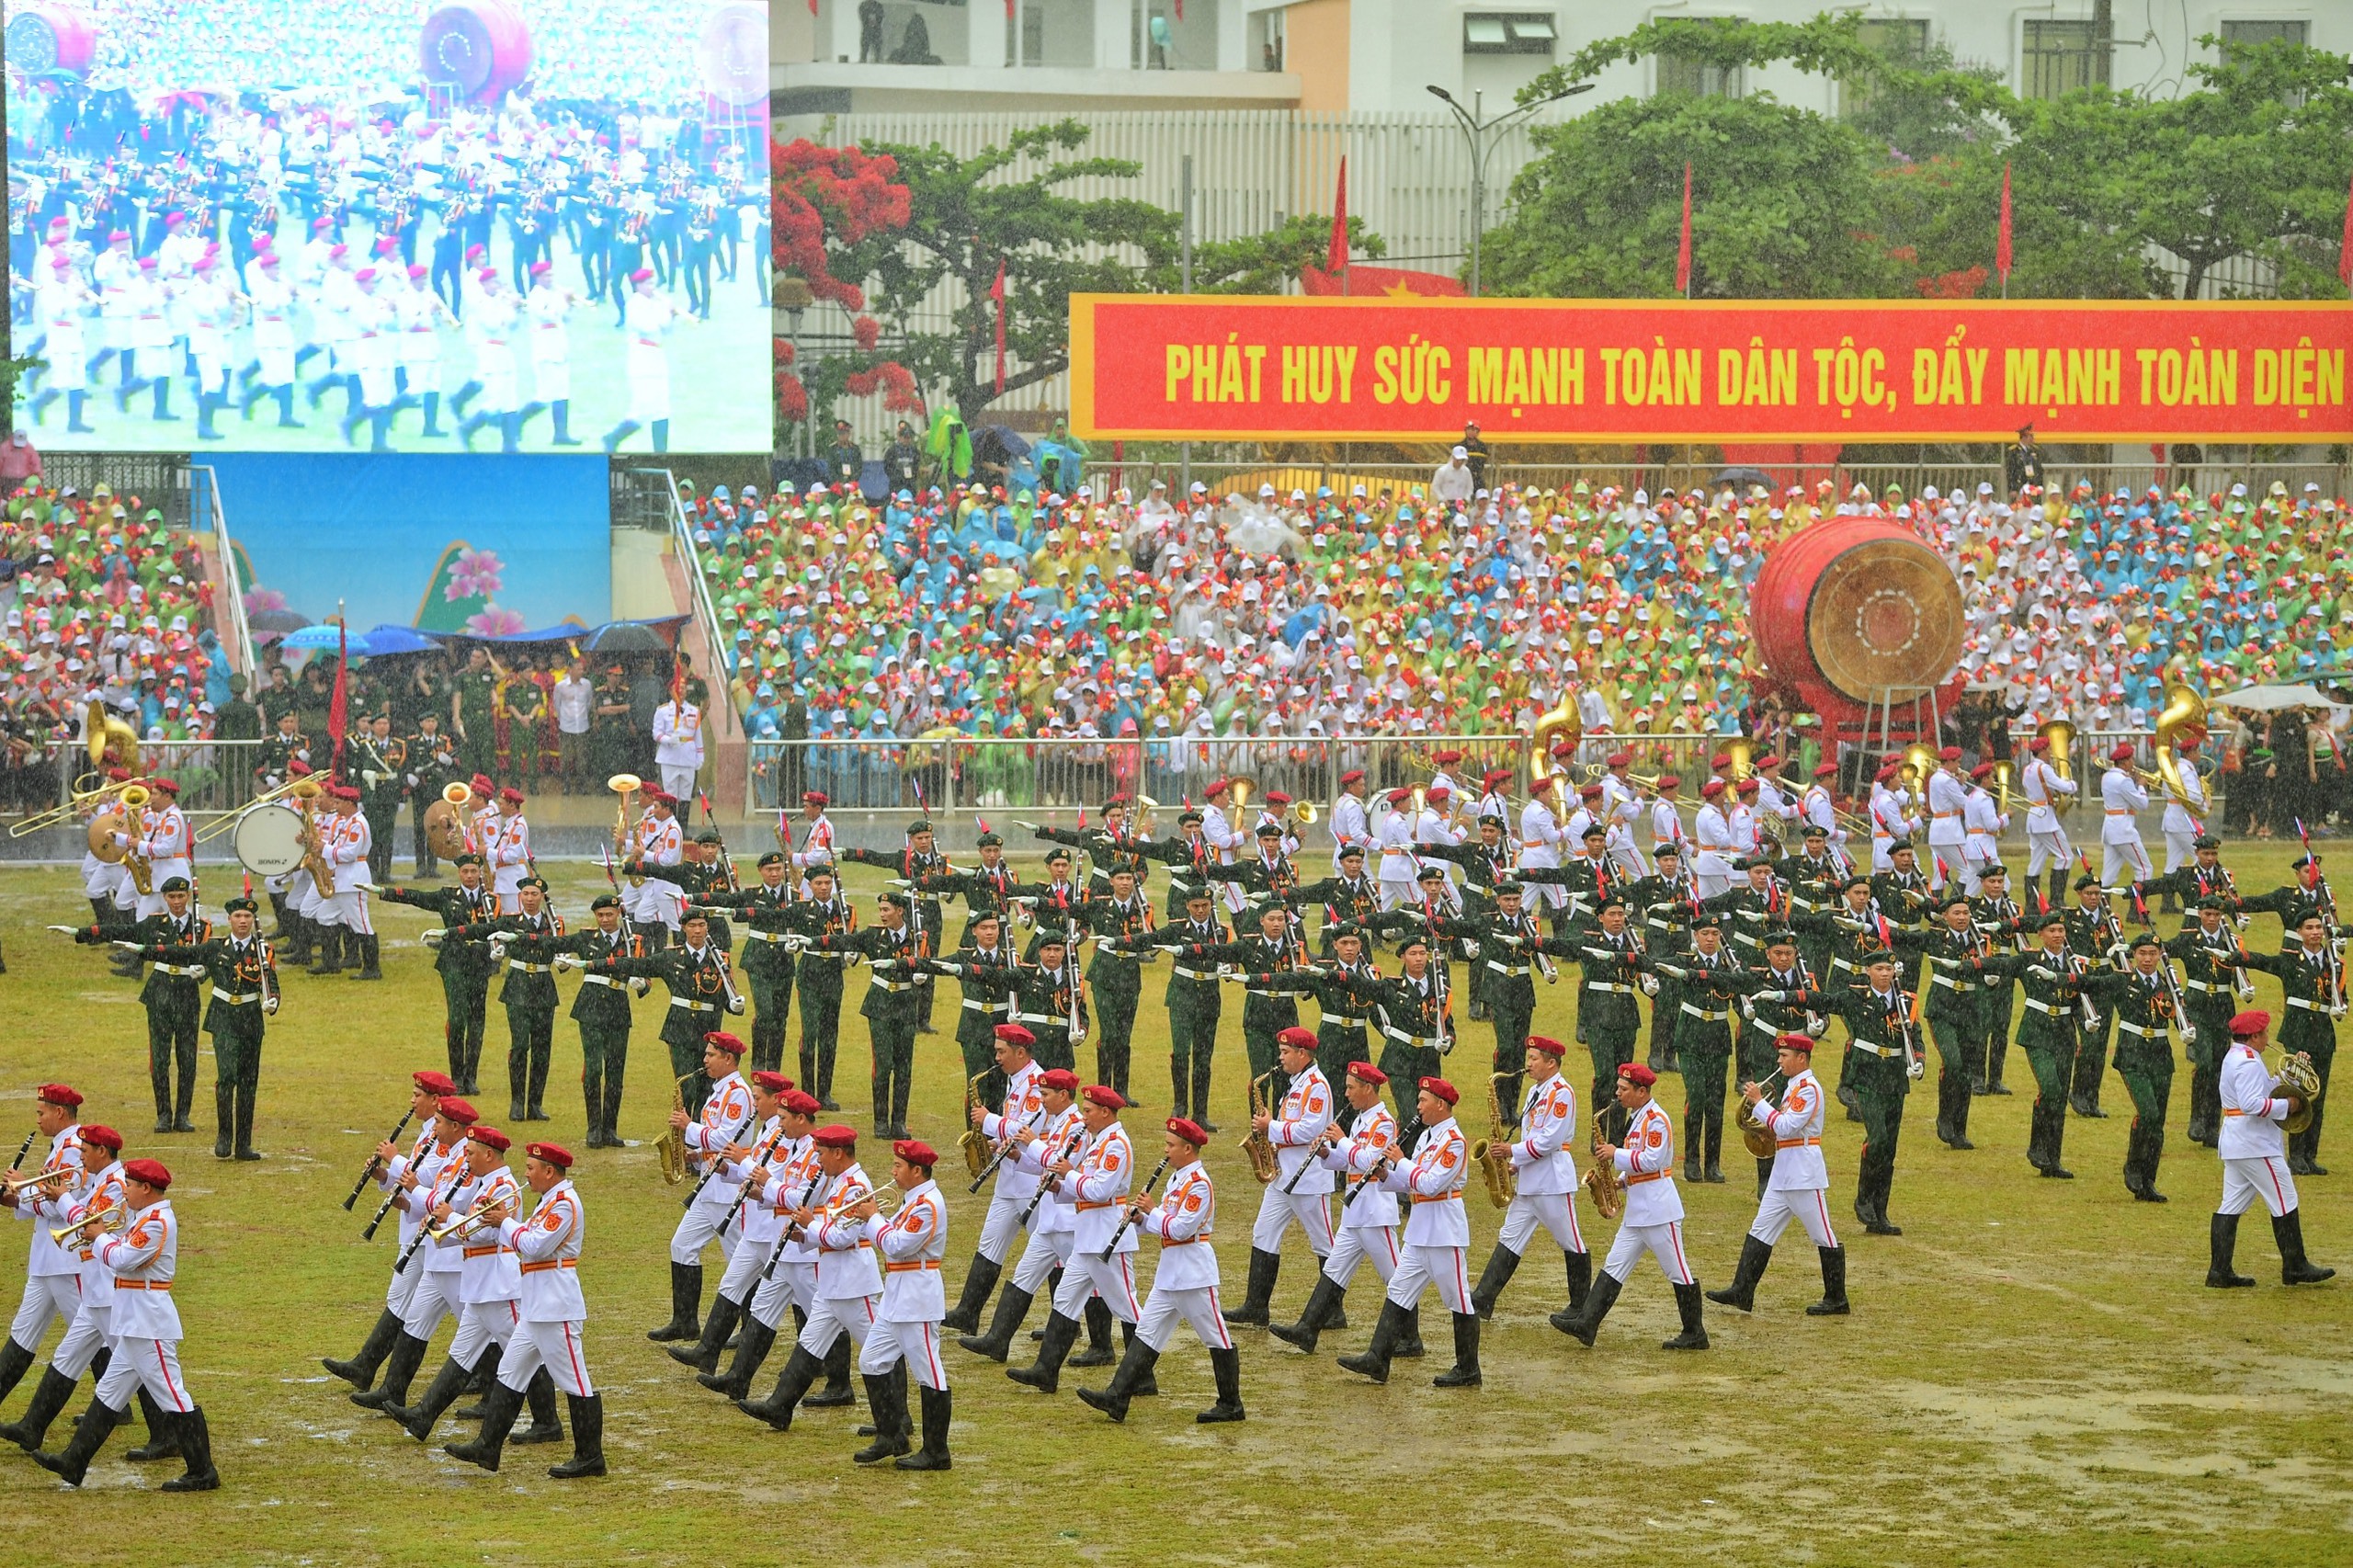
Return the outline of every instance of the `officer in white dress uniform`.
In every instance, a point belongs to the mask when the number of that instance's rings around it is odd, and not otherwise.
[[[2130,744],[2119,743],[2113,749],[2100,783],[2103,809],[2101,883],[2111,888],[2152,878],[2154,874],[2138,826],[2138,816],[2149,804],[2148,795],[2130,768],[2133,749]]]
[[[1292,1325],[1271,1324],[1272,1335],[1312,1354],[1326,1324],[1336,1325],[1344,1298],[1358,1264],[1369,1261],[1384,1288],[1392,1276],[1399,1260],[1397,1197],[1381,1185],[1364,1179],[1395,1146],[1398,1128],[1381,1096],[1388,1075],[1368,1061],[1349,1062],[1344,1090],[1353,1119],[1345,1129],[1337,1118],[1326,1125],[1314,1155],[1333,1173],[1345,1178],[1334,1245],[1300,1320]]]
[[[1515,1274],[1539,1226],[1563,1250],[1570,1311],[1582,1309],[1592,1279],[1590,1256],[1574,1208],[1578,1181],[1569,1144],[1579,1127],[1575,1090],[1559,1071],[1566,1048],[1557,1040],[1530,1034],[1525,1041],[1525,1084],[1517,1111],[1515,1135],[1506,1148],[1514,1176],[1514,1196],[1505,1213],[1495,1248],[1472,1295],[1479,1316],[1490,1318],[1495,1301]]]
[[[1754,1290],[1769,1264],[1774,1246],[1792,1218],[1802,1224],[1817,1247],[1824,1281],[1824,1297],[1806,1309],[1809,1316],[1844,1315],[1849,1311],[1845,1291],[1845,1255],[1832,1227],[1826,1205],[1827,1175],[1821,1146],[1825,1119],[1825,1094],[1811,1070],[1813,1039],[1800,1032],[1784,1032],[1776,1040],[1777,1074],[1783,1082],[1778,1105],[1756,1082],[1741,1085],[1743,1122],[1772,1132],[1775,1143],[1772,1169],[1746,1238],[1733,1281],[1727,1290],[1705,1292],[1706,1299],[1746,1312],[1753,1310]]]
[[[962,1333],[973,1333],[1023,1226],[1022,1218],[1037,1190],[1038,1179],[1013,1157],[1019,1148],[1016,1133],[1040,1130],[1047,1120],[1041,1082],[1044,1071],[1033,1059],[1034,1035],[1025,1025],[1007,1023],[995,1026],[993,1049],[996,1065],[1005,1079],[1005,1093],[998,1109],[975,1103],[967,1116],[972,1127],[993,1144],[995,1184],[978,1243],[957,1307],[944,1315],[942,1327]]]
[[[698,706],[679,696],[660,705],[652,722],[656,761],[665,791],[682,801],[691,801],[696,793],[698,774],[705,759],[701,712]]]
[[[1352,844],[1370,854],[1377,845],[1369,823],[1365,793],[1365,775],[1362,769],[1353,769],[1340,776],[1340,794],[1334,803],[1327,825],[1334,843],[1333,875],[1340,875],[1339,855]]]
[[[2311,1264],[2305,1252],[2297,1191],[2289,1165],[2284,1124],[2304,1103],[2281,1090],[2280,1079],[2265,1067],[2261,1053],[2268,1042],[2270,1014],[2257,1009],[2235,1014],[2229,1025],[2233,1040],[2219,1072],[2219,1095],[2222,1117],[2216,1147],[2224,1167],[2222,1200],[2211,1221],[2210,1288],[2250,1287],[2255,1280],[2234,1271],[2233,1259],[2239,1216],[2259,1199],[2269,1211],[2282,1264],[2283,1284],[2312,1283],[2332,1278],[2336,1270]]]
[[[927,1143],[902,1139],[893,1143],[893,1180],[903,1198],[893,1215],[883,1216],[871,1198],[847,1210],[846,1219],[864,1223],[866,1239],[879,1255],[883,1276],[878,1322],[862,1346],[858,1367],[865,1382],[876,1433],[874,1442],[853,1456],[861,1464],[894,1458],[899,1469],[940,1470],[950,1468],[948,1436],[951,1416],[950,1394],[939,1346],[939,1329],[946,1304],[940,1269],[948,1244],[945,1197],[932,1177],[938,1156]],[[910,1376],[921,1391],[923,1449],[911,1454],[913,1432],[905,1392]]]
[[[2046,897],[2052,908],[2063,907],[2065,883],[2075,855],[2058,813],[2060,802],[2077,793],[2079,786],[2072,779],[2063,778],[2048,758],[2049,742],[2040,735],[2029,743],[2029,756],[2019,776],[2019,792],[2029,804],[2027,824],[2029,850],[2027,874],[2029,883],[2048,868],[2050,880]]]
[[[1464,1256],[1471,1235],[1461,1197],[1470,1168],[1469,1146],[1453,1117],[1458,1093],[1445,1079],[1427,1075],[1420,1080],[1416,1117],[1424,1127],[1406,1161],[1390,1150],[1370,1178],[1411,1199],[1402,1259],[1391,1278],[1382,1312],[1365,1353],[1339,1358],[1341,1368],[1385,1383],[1392,1354],[1408,1335],[1412,1312],[1426,1290],[1434,1284],[1452,1317],[1456,1363],[1432,1381],[1438,1387],[1476,1387],[1483,1381],[1479,1359],[1480,1320],[1472,1302]]]
[[[1552,1324],[1590,1346],[1628,1278],[1645,1251],[1654,1256],[1674,1288],[1683,1332],[1662,1344],[1665,1349],[1702,1349],[1709,1346],[1702,1321],[1701,1293],[1688,1259],[1682,1239],[1683,1205],[1674,1181],[1674,1121],[1652,1096],[1657,1075],[1642,1062],[1628,1062],[1618,1068],[1617,1098],[1630,1119],[1620,1142],[1601,1142],[1595,1149],[1595,1158],[1609,1162],[1625,1186],[1625,1206],[1620,1228],[1582,1313],[1554,1313]]]

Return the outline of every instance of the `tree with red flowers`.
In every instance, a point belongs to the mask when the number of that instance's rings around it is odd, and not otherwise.
[[[858,279],[866,274],[857,261],[905,228],[910,219],[910,194],[892,157],[820,145],[802,139],[771,148],[772,252],[780,294],[804,285],[810,302],[835,304],[850,314],[853,351],[805,358],[784,338],[775,339],[775,395],[779,440],[785,427],[806,421],[845,392],[860,397],[881,390],[886,409],[920,415],[923,403],[911,372],[880,348],[881,326],[866,311],[866,298]]]

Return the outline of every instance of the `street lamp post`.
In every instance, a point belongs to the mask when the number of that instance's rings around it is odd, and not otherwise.
[[[1456,119],[1470,149],[1472,164],[1470,265],[1469,293],[1475,298],[1481,293],[1481,252],[1483,237],[1486,162],[1502,131],[1545,106],[1593,89],[1593,82],[1579,82],[1542,98],[1520,105],[1492,119],[1483,118],[1483,93],[1474,90],[1472,105],[1467,109],[1446,88],[1427,84],[1427,91],[1445,103]]]

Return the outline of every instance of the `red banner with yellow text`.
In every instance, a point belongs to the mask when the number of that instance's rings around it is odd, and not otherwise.
[[[1476,419],[1488,439],[1612,442],[2003,440],[2029,422],[2041,440],[2336,441],[2353,434],[2347,397],[2347,348],[2353,344],[2353,307],[2342,302],[1655,301],[1085,295],[1072,296],[1072,426],[1081,437],[1212,439],[1442,439]]]

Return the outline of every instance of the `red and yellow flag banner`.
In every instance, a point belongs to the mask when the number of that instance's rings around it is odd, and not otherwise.
[[[1448,438],[1476,419],[1488,437],[1569,442],[2004,440],[2030,422],[2041,440],[2336,441],[2353,435],[2346,374],[2353,311],[2346,302],[1739,301],[1083,295],[1072,295],[1072,427],[1085,437],[1390,440]]]

